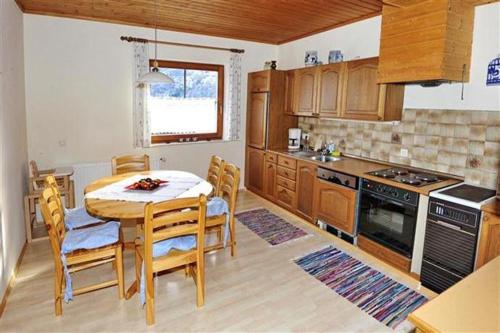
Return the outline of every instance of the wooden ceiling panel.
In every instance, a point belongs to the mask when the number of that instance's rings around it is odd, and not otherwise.
[[[381,14],[382,0],[329,0],[317,1],[295,0],[158,0],[158,29],[186,32],[239,39],[275,44],[280,44],[346,24]],[[25,13],[49,15],[150,27],[155,25],[155,0],[15,0]]]

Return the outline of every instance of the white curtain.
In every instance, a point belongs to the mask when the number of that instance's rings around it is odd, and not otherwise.
[[[149,86],[144,84],[138,84],[137,79],[149,71],[149,49],[147,43],[133,42],[134,56],[134,68],[133,87],[134,91],[133,112],[133,138],[134,148],[151,147],[151,138],[150,115],[147,106],[147,99]]]
[[[231,53],[229,68],[229,83],[228,87],[229,97],[228,104],[224,113],[224,140],[240,140],[241,124],[241,54],[237,53]]]

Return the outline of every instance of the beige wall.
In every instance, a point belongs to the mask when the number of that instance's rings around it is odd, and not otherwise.
[[[27,168],[27,151],[24,82],[23,47],[22,41],[23,35],[23,16],[13,0],[0,0],[0,298],[2,297],[25,241],[25,232],[23,214],[23,192],[26,187],[25,176]]]
[[[464,99],[461,101],[461,83],[445,84],[438,87],[424,88],[419,85],[406,85],[404,107],[408,108],[500,111],[500,86],[485,86],[488,63],[500,54],[500,3],[493,3],[476,7],[473,39],[470,80],[464,87]],[[343,52],[346,60],[378,56],[379,52],[381,23],[381,17],[379,16],[318,34],[285,44],[279,46],[279,68],[290,68],[303,67],[305,50],[318,50],[319,60],[327,64],[329,50],[339,49]]]
[[[118,40],[121,35],[153,38],[153,30],[129,26],[33,15],[24,15],[24,36],[26,79],[26,99],[29,158],[37,160],[42,167],[109,161],[113,155],[140,152],[132,147],[132,45]],[[166,156],[168,168],[188,170],[204,176],[210,154],[219,154],[244,168],[244,139],[237,142],[229,142],[165,145],[143,150],[154,158]],[[242,138],[244,138],[246,99],[246,77],[248,72],[261,69],[265,61],[277,58],[276,46],[227,39],[164,31],[159,31],[159,39],[245,49],[242,62],[242,107],[243,111]],[[228,52],[164,46],[159,46],[159,58],[188,61],[228,64],[229,56]]]

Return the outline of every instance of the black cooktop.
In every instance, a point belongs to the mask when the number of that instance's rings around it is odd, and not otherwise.
[[[458,198],[463,199],[474,202],[481,202],[496,195],[496,191],[494,190],[488,189],[466,184],[464,184],[442,191],[440,193]]]

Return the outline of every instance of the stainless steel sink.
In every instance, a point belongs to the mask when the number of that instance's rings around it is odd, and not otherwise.
[[[318,153],[310,151],[296,151],[294,152],[289,152],[291,155],[299,157],[305,157],[307,158],[316,156]]]
[[[338,157],[328,156],[319,155],[321,156],[315,156],[311,157],[312,160],[322,162],[332,162],[339,161],[343,158]]]

